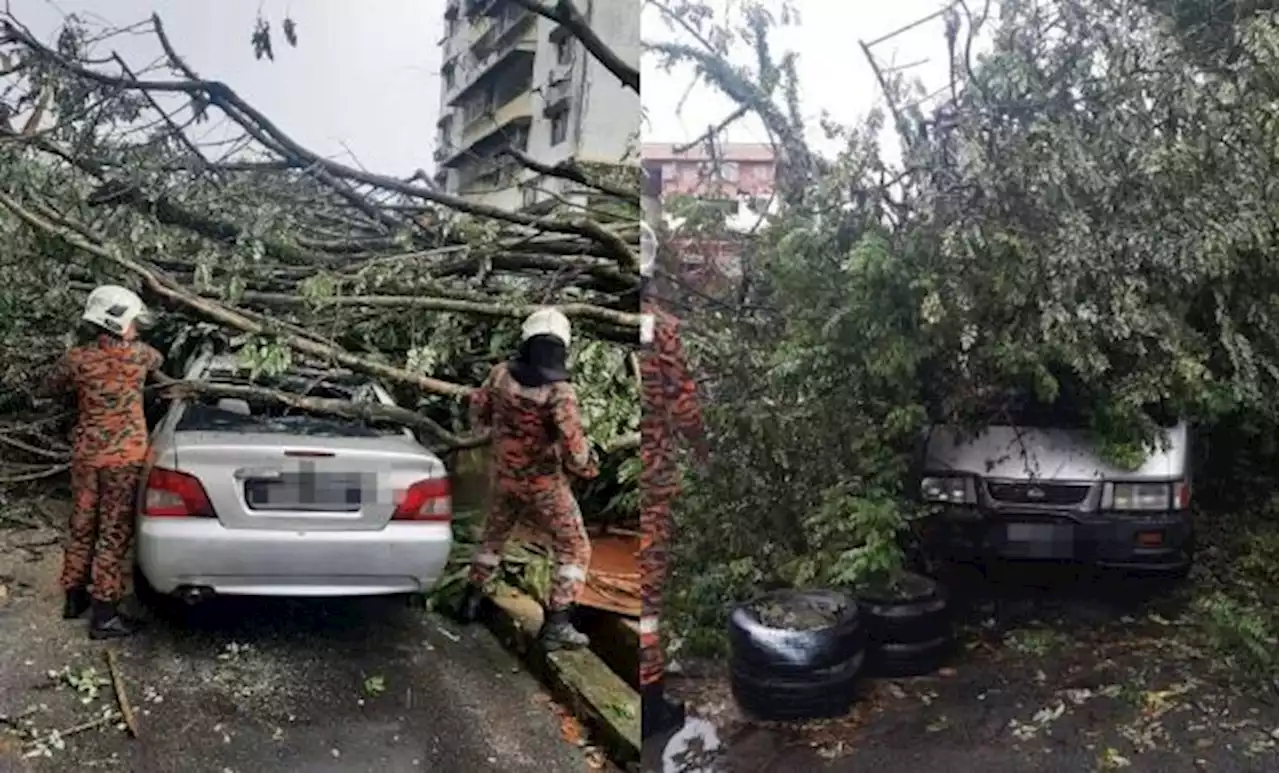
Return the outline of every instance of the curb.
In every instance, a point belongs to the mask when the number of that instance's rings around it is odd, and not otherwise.
[[[491,597],[490,613],[484,616],[485,622],[496,636],[520,655],[533,672],[599,740],[613,761],[623,767],[639,762],[641,745],[640,699],[638,692],[625,682],[597,655],[589,650],[545,652],[536,644],[536,635],[542,624],[543,612],[541,605],[528,596],[512,588],[501,586]]]

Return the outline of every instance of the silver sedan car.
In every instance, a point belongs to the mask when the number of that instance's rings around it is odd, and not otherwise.
[[[197,601],[213,595],[307,596],[326,597],[424,593],[430,589],[444,570],[450,552],[452,508],[449,477],[443,462],[404,430],[374,429],[360,422],[302,412],[244,399],[197,399],[175,402],[153,433],[153,454],[140,486],[137,546],[141,590]],[[267,382],[272,387],[310,396],[394,404],[390,395],[376,383],[350,373],[299,369]],[[234,356],[203,354],[194,360],[184,377],[216,383],[245,384],[249,381]]]

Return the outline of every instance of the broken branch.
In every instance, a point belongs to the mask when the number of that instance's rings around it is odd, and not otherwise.
[[[117,702],[127,728],[131,736],[135,738],[139,738],[139,730],[137,720],[127,694],[117,655],[114,649],[108,648],[104,654]]]
[[[261,400],[296,409],[360,420],[376,425],[392,425],[408,427],[426,433],[448,447],[458,449],[477,447],[487,442],[487,436],[458,436],[431,419],[406,408],[372,403],[358,403],[339,399],[305,396],[260,386],[217,384],[160,377],[156,383],[166,396],[177,399],[199,394],[220,397]]]

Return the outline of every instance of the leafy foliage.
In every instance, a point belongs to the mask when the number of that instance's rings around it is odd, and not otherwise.
[[[890,77],[886,97],[903,149],[902,169],[891,169],[878,145],[883,114],[873,112],[861,126],[823,128],[844,146],[835,158],[820,158],[794,141],[806,131],[791,103],[800,85],[771,59],[766,36],[746,36],[760,62],[754,69],[730,65],[713,44],[650,44],[663,59],[697,62],[701,76],[762,117],[787,155],[783,209],[753,240],[743,302],[707,303],[693,295],[671,299],[684,305],[706,380],[717,455],[707,470],[697,473],[684,502],[676,562],[706,567],[748,562],[751,570],[714,578],[697,568],[676,572],[674,593],[688,625],[707,623],[693,602],[711,581],[727,597],[741,596],[749,583],[856,584],[892,574],[902,565],[896,539],[914,514],[906,482],[920,429],[933,421],[978,427],[1022,399],[1072,410],[1084,416],[1104,457],[1131,466],[1154,440],[1161,415],[1185,416],[1205,430],[1230,424],[1234,448],[1275,448],[1277,389],[1277,66],[1275,9],[1214,15],[1208,2],[1144,5],[1054,0],[999,3],[989,51],[971,57],[972,46],[953,45],[953,97],[927,108],[918,85]],[[693,5],[659,6],[670,19],[689,21],[712,43],[765,14],[751,3],[740,19],[716,19]],[[760,106],[769,78],[781,78],[781,93]]]

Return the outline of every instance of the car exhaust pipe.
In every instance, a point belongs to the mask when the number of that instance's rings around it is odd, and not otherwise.
[[[190,607],[201,603],[212,597],[215,594],[211,588],[203,586],[186,586],[177,590],[177,597]]]

